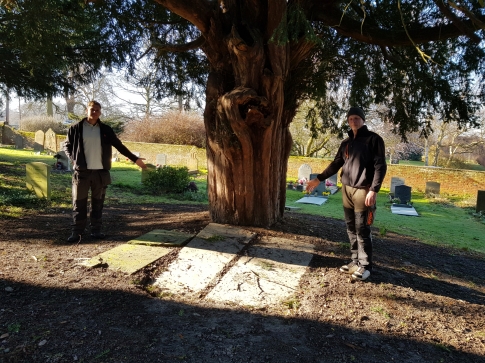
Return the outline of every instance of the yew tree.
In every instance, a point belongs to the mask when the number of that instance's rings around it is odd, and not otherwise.
[[[314,100],[315,108],[307,116],[312,131],[323,128],[338,128],[348,106],[386,105],[389,111],[386,118],[395,124],[403,137],[409,131],[429,132],[428,113],[439,113],[444,121],[455,121],[462,125],[472,125],[478,121],[473,115],[485,98],[484,79],[484,35],[485,21],[483,0],[467,0],[456,2],[449,0],[393,0],[379,1],[357,0],[124,0],[74,1],[97,16],[93,20],[110,47],[100,44],[106,52],[107,64],[132,63],[141,56],[151,55],[159,75],[156,86],[180,96],[184,84],[205,82],[206,89],[204,119],[207,136],[208,186],[210,212],[212,221],[237,225],[270,226],[284,214],[287,164],[292,144],[289,126],[302,100]],[[343,89],[348,93],[348,104],[342,104],[332,97],[332,93]],[[66,4],[70,1],[52,0],[48,3]],[[142,49],[139,40],[144,40],[146,47]],[[90,57],[83,61],[92,64]]]

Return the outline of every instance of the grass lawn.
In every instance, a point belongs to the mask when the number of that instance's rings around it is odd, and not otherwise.
[[[485,218],[474,214],[474,201],[442,198],[428,199],[423,193],[412,193],[412,203],[420,217],[405,216],[392,214],[387,196],[389,191],[382,189],[378,196],[375,225],[383,236],[389,231],[413,237],[427,244],[451,246],[457,248],[485,253]],[[56,160],[52,155],[36,155],[30,150],[16,150],[10,147],[0,147],[0,218],[17,218],[26,214],[37,213],[48,207],[71,207],[71,173],[51,173],[51,201],[41,200],[25,189],[25,163],[37,161],[53,165]],[[154,195],[148,194],[141,182],[141,170],[131,162],[115,162],[111,172],[113,183],[109,186],[106,200],[107,204],[189,203],[208,204],[206,177],[203,175],[193,178],[200,190],[196,193]],[[343,220],[343,212],[340,192],[330,196],[325,204],[319,206],[299,203],[295,202],[305,195],[301,192],[288,190],[286,205],[302,208],[294,213],[302,213],[320,215]]]

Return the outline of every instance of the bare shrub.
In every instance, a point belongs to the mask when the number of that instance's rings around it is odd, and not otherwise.
[[[202,116],[195,113],[182,112],[176,111],[171,111],[159,117],[153,117],[138,121],[130,121],[125,126],[121,138],[128,141],[183,145],[193,145],[201,148],[205,148],[205,130]]]
[[[62,124],[62,122],[55,118],[50,116],[28,116],[30,117],[22,118],[20,126],[20,130],[30,132],[35,132],[39,130],[46,132],[51,128],[56,134],[65,134],[67,130],[68,126]]]

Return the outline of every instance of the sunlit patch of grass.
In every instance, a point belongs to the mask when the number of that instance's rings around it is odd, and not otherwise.
[[[388,312],[382,307],[371,307],[370,311],[375,312],[381,315],[387,319],[390,319],[390,316]]]

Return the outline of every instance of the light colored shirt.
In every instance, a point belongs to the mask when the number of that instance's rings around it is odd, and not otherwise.
[[[84,120],[83,127],[83,140],[84,152],[86,160],[87,165],[87,169],[96,170],[103,169],[102,160],[102,154],[101,141],[100,128],[98,124],[92,125],[88,122]]]

